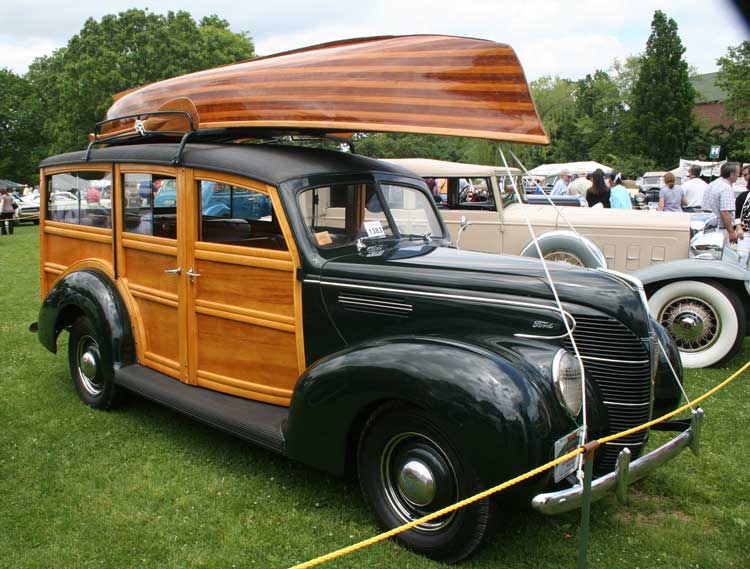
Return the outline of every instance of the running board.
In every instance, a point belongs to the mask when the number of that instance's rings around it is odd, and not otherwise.
[[[137,364],[124,367],[115,373],[115,383],[120,386],[181,413],[258,445],[278,453],[284,454],[284,436],[283,431],[288,415],[288,408],[237,397],[199,387],[186,384],[166,375]]]

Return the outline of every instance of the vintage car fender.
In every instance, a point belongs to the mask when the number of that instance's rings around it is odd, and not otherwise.
[[[38,339],[44,347],[53,353],[57,353],[57,339],[60,333],[77,318],[82,315],[88,316],[99,334],[99,338],[109,339],[100,346],[102,359],[111,363],[115,370],[121,367],[135,362],[135,344],[129,315],[125,305],[114,283],[103,273],[97,270],[87,269],[70,273],[62,277],[53,287],[45,299],[40,309],[38,324]]]
[[[681,280],[691,278],[704,278],[716,280],[722,280],[739,281],[746,289],[750,280],[750,272],[736,264],[720,260],[698,259],[681,259],[652,265],[631,273],[642,281],[645,286],[664,281],[675,280]]]
[[[654,384],[654,390],[653,417],[657,417],[675,409],[680,404],[682,393],[680,386],[681,382],[680,378],[684,379],[680,353],[678,348],[673,339],[665,328],[657,323],[655,319],[651,316],[652,328],[661,347],[656,348],[658,362]],[[677,375],[676,379],[674,371]]]
[[[357,447],[359,435],[367,419],[377,407],[390,401],[402,401],[428,410],[443,421],[450,421],[452,436],[459,432],[461,450],[480,471],[480,476],[488,483],[498,482],[524,472],[550,458],[554,441],[574,427],[572,420],[555,398],[551,379],[544,377],[538,366],[514,356],[504,357],[497,352],[456,341],[431,338],[402,337],[383,340],[367,345],[354,346],[319,361],[302,376],[293,394],[286,435],[286,451],[291,457],[336,474],[342,474]],[[557,349],[537,344],[536,358],[551,361]]]
[[[555,230],[544,233],[537,238],[543,254],[547,260],[570,262],[572,264],[592,268],[606,268],[607,264],[605,256],[599,247],[588,238],[573,231],[567,230]],[[532,240],[521,251],[521,256],[538,258],[538,252]]]

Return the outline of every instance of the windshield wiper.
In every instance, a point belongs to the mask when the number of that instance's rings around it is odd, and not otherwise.
[[[412,240],[422,240],[427,243],[430,243],[432,240],[432,236],[431,232],[428,232],[424,234],[407,234],[401,233],[400,236],[407,239]]]

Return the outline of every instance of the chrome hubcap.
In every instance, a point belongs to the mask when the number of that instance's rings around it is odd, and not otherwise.
[[[711,346],[719,336],[721,325],[718,315],[711,305],[699,299],[690,297],[684,297],[673,301],[664,308],[660,316],[660,323],[669,330],[680,350],[684,352],[696,352],[704,350]]]
[[[103,382],[97,376],[100,356],[98,345],[95,339],[90,336],[84,336],[79,339],[77,350],[78,373],[83,387],[86,391],[92,395],[99,395],[103,389]]]
[[[576,266],[583,266],[583,262],[576,256],[570,253],[566,252],[558,251],[559,252],[554,252],[544,255],[544,259],[548,261],[559,262],[567,263]]]
[[[419,433],[404,433],[394,437],[385,447],[381,456],[381,482],[384,495],[392,510],[404,524],[454,503],[458,500],[459,492],[457,480],[452,464],[442,449],[431,439]],[[418,526],[414,529],[425,532],[437,531],[448,525],[455,516],[454,512]]]
[[[435,495],[435,482],[433,474],[427,466],[422,462],[418,460],[411,460],[403,465],[398,480],[398,487],[404,498],[416,506],[425,506],[431,503]]]

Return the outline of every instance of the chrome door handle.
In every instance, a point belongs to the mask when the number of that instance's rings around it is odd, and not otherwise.
[[[164,273],[171,274],[181,275],[181,267],[178,267],[174,269],[164,270]]]
[[[191,272],[193,271],[193,267],[189,267],[191,268],[186,272],[186,275],[192,278],[193,277],[200,277],[201,275],[202,274]]]

